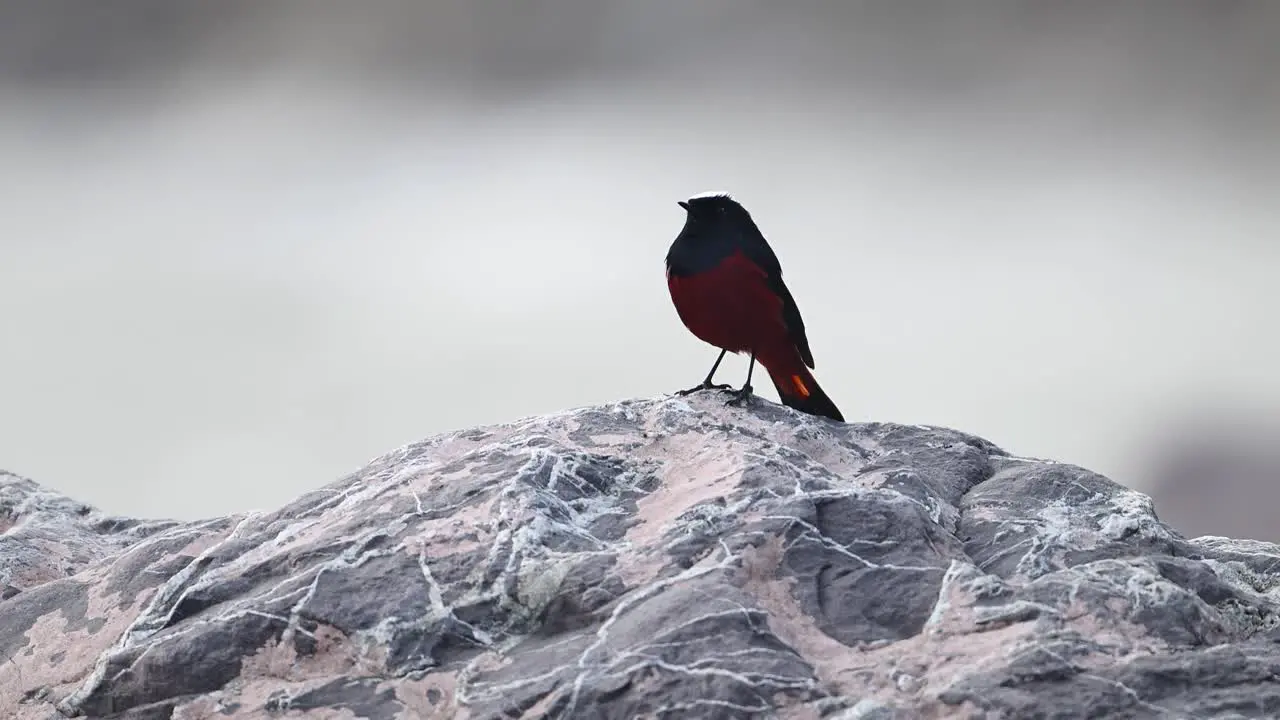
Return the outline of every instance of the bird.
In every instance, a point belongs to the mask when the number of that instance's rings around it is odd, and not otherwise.
[[[752,398],[751,376],[757,360],[766,369],[784,405],[803,412],[843,422],[843,415],[810,373],[815,364],[798,305],[784,282],[779,260],[747,210],[726,192],[708,192],[677,202],[686,212],[685,224],[669,249],[665,260],[668,289],[678,316],[691,334],[722,351],[701,384],[676,393],[681,396],[708,389],[731,390],[732,385],[712,383],[716,372],[727,352],[751,354],[744,387],[733,392],[727,404],[746,405]]]

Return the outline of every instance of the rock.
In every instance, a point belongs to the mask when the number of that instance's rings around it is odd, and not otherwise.
[[[721,395],[702,395],[624,402],[452,433],[403,447],[278,510],[184,523],[113,519],[12,475],[0,478],[0,578],[7,598],[0,602],[0,709],[4,716],[199,720],[255,717],[462,718],[899,718],[1274,717],[1280,715],[1280,546],[1255,541],[1183,537],[1159,520],[1148,498],[1077,466],[1012,456],[981,438],[937,427],[833,423],[760,401],[747,410],[725,407]]]

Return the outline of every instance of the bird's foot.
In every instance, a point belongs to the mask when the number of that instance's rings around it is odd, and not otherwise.
[[[705,380],[704,382],[694,387],[676,392],[676,396],[685,396],[697,392],[705,390],[722,390],[731,389],[732,386],[728,384],[713,384]]]
[[[753,396],[753,387],[748,384],[739,389],[731,392],[732,397],[724,403],[728,406],[746,406],[751,403]]]

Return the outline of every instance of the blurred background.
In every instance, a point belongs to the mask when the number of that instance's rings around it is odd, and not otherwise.
[[[663,283],[662,258],[684,219],[676,201],[706,189],[728,189],[750,209],[778,252],[809,329],[819,379],[849,419],[948,425],[984,436],[1015,453],[1075,462],[1154,495],[1161,515],[1189,534],[1235,534],[1280,541],[1280,410],[1280,289],[1280,4],[1273,0],[881,1],[645,0],[389,1],[0,0],[0,465],[115,513],[187,518],[276,505],[403,443],[447,430],[692,386],[716,357],[679,324]],[[741,383],[746,359],[730,360],[722,380]]]

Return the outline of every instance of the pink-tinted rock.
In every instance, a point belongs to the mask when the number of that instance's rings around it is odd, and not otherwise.
[[[45,720],[58,714],[113,718],[525,718],[1262,717],[1280,715],[1279,547],[1215,538],[1187,540],[1158,520],[1148,498],[1075,466],[1014,457],[976,436],[928,426],[832,423],[760,401],[747,410],[728,408],[715,392],[690,397],[631,401],[444,435],[401,448],[279,510],[185,523],[114,519],[13,476],[0,476],[0,588],[0,716]]]

